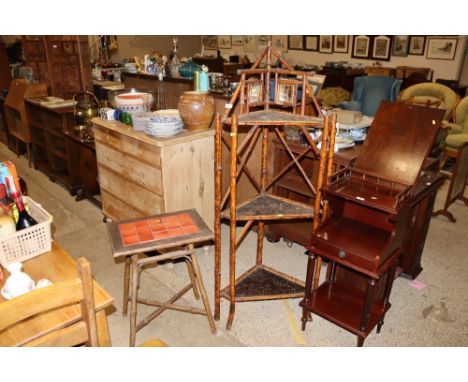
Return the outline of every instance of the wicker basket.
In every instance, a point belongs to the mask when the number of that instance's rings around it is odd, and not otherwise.
[[[52,216],[38,204],[28,197],[24,195],[23,200],[29,207],[29,213],[38,223],[37,225],[21,230],[10,236],[0,238],[0,264],[4,267],[11,263],[24,261],[51,250],[51,224],[53,220]]]

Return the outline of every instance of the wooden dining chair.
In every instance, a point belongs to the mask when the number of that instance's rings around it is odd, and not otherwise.
[[[82,257],[77,260],[79,276],[78,278],[58,283],[42,288],[37,289],[0,304],[0,339],[3,332],[15,326],[21,326],[24,321],[38,319],[37,315],[45,315],[50,311],[74,304],[80,303],[82,319],[75,323],[64,327],[60,327],[38,338],[33,338],[28,342],[20,345],[25,346],[73,346],[85,344],[87,346],[98,346],[98,340],[94,305],[93,286],[90,263]]]

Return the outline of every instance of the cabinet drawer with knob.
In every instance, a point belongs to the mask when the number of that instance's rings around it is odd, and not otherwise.
[[[367,273],[370,275],[375,274],[389,256],[393,253],[393,249],[386,246],[387,240],[391,235],[391,231],[387,231],[347,218],[342,218],[320,227],[313,236],[310,249],[317,254],[331,260],[359,271]]]

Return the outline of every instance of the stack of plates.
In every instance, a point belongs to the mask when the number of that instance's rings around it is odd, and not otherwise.
[[[150,119],[153,115],[151,112],[137,112],[132,115],[132,119],[133,129],[135,131],[144,131]]]
[[[178,110],[169,109],[167,110],[160,110],[152,114],[148,121],[145,131],[146,134],[157,137],[166,137],[174,135],[180,132],[183,128],[183,123]]]

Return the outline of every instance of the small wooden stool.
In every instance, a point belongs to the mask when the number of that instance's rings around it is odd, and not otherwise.
[[[206,292],[195,255],[194,245],[202,242],[211,241],[215,238],[195,209],[187,210],[118,222],[108,222],[109,233],[114,257],[126,256],[124,283],[123,314],[127,315],[128,303],[130,301],[130,346],[135,346],[136,332],[149,323],[167,309],[171,309],[198,314],[203,314],[207,316],[212,334],[217,333]],[[183,258],[186,262],[191,282],[167,301],[161,302],[144,298],[138,298],[139,276],[142,269],[145,265],[157,263],[168,260],[173,260]],[[201,296],[204,306],[204,310],[175,304],[174,303],[192,288],[197,301]],[[156,310],[137,323],[137,303],[159,307]],[[164,251],[165,252],[154,256],[139,258],[139,254],[151,251]]]

